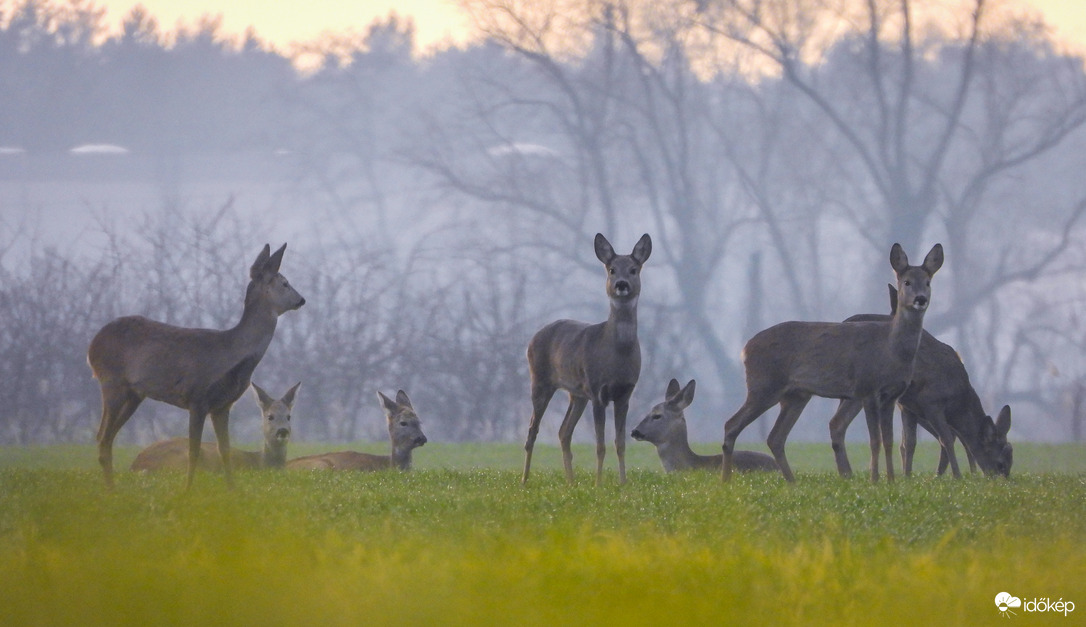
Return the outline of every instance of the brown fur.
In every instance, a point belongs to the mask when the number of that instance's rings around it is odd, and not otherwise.
[[[533,409],[525,445],[526,454],[522,482],[526,483],[529,477],[532,454],[540,422],[553,395],[559,388],[568,392],[570,401],[558,433],[567,480],[573,482],[571,442],[574,429],[588,403],[592,403],[596,442],[597,463],[596,482],[600,484],[606,448],[604,442],[606,406],[613,402],[616,454],[618,458],[620,483],[625,483],[625,424],[630,397],[640,374],[640,347],[637,335],[637,304],[641,287],[640,271],[651,252],[651,240],[647,234],[641,237],[630,255],[617,255],[603,234],[597,234],[594,243],[596,256],[605,266],[607,273],[606,292],[610,302],[610,314],[606,322],[590,324],[569,320],[561,320],[548,324],[535,334],[527,348]]]
[[[887,478],[893,480],[893,466],[891,457],[893,404],[905,389],[912,375],[913,363],[922,330],[923,317],[930,302],[930,280],[943,263],[942,246],[936,243],[921,266],[910,266],[901,245],[893,244],[889,259],[898,279],[898,308],[891,320],[847,323],[811,322],[784,322],[758,333],[744,346],[743,357],[746,373],[747,399],[740,408],[726,423],[723,450],[722,479],[727,480],[730,475],[735,440],[743,429],[775,404],[780,404],[780,413],[766,440],[786,480],[795,480],[783,450],[787,436],[812,396],[842,399],[872,399],[886,452]],[[872,479],[877,480],[877,459],[872,469]]]
[[[107,324],[93,337],[88,350],[88,362],[101,387],[102,417],[97,439],[99,459],[107,486],[113,486],[112,447],[116,435],[146,397],[189,410],[189,457],[187,486],[191,486],[201,451],[200,442],[205,418],[210,415],[224,464],[224,474],[228,484],[232,484],[228,424],[230,408],[249,386],[252,373],[262,358],[273,336],[279,315],[302,306],[306,302],[279,272],[285,244],[273,254],[266,244],[252,266],[241,319],[235,327],[225,330],[181,328],[137,316],[121,317]]]

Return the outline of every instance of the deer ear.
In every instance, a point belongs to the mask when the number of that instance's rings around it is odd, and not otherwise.
[[[396,406],[395,402],[390,399],[386,396],[380,391],[376,391],[383,408],[385,409],[386,413],[390,413],[394,410]]]
[[[266,271],[270,274],[275,274],[279,273],[281,263],[286,246],[285,242],[281,247],[272,254],[269,259],[267,264]]]
[[[890,312],[892,316],[896,312],[897,306],[898,292],[894,285],[890,284],[887,284],[890,300]]]
[[[925,271],[930,275],[934,275],[941,267],[944,261],[944,255],[942,245],[939,243],[936,243],[926,256],[922,266]]]
[[[298,382],[292,387],[288,390],[281,400],[283,403],[292,408],[295,398],[296,393],[302,382]]]
[[[251,382],[251,386],[254,391],[258,405],[263,408],[270,406],[274,401],[267,392],[260,387],[255,382]]]
[[[696,384],[696,381],[692,379],[688,383],[681,391],[681,398],[680,409],[684,409],[692,403],[694,396]]]
[[[639,265],[643,265],[651,255],[652,245],[650,236],[646,233],[640,239],[634,247],[631,256]]]
[[[613,248],[606,238],[601,233],[597,233],[595,237],[594,244],[595,254],[600,261],[606,265],[608,265],[616,256]]]
[[[1001,410],[995,422],[996,433],[1005,438],[1009,431],[1011,424],[1011,411],[1009,406],[1005,405]]]
[[[250,269],[250,278],[255,280],[262,275],[270,257],[270,245],[266,244],[265,245],[252,265]]]
[[[405,406],[413,409],[412,404],[408,396],[405,391],[401,389],[397,391],[396,403],[401,406]]]
[[[899,243],[894,243],[890,252],[890,262],[892,267],[896,274],[900,275],[902,273],[909,267],[908,258],[902,247]]]
[[[666,389],[665,396],[665,400],[668,400],[675,396],[679,393],[680,389],[680,385],[678,381],[673,377],[668,384]]]

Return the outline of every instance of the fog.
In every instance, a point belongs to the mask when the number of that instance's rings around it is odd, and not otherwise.
[[[932,24],[907,47],[889,19],[876,42],[846,29],[829,39],[797,30],[832,18],[774,24],[709,3],[693,15],[685,4],[623,3],[609,9],[590,3],[548,21],[540,8],[523,8],[516,24],[495,12],[474,12],[485,42],[417,56],[410,23],[393,17],[371,24],[356,41],[331,43],[323,65],[301,72],[254,37],[235,42],[209,23],[191,32],[167,33],[138,11],[127,17],[123,34],[105,38],[99,18],[58,3],[30,2],[0,19],[0,370],[0,444],[93,442],[100,412],[98,390],[84,359],[92,334],[117,315],[138,314],[179,325],[226,328],[239,320],[249,265],[264,244],[289,243],[281,270],[308,302],[284,317],[253,379],[276,398],[299,380],[294,439],[340,441],[385,438],[376,392],[408,391],[432,441],[523,440],[530,412],[525,348],[534,331],[558,317],[600,322],[608,315],[603,269],[592,250],[593,235],[601,231],[624,255],[644,232],[654,239],[638,309],[643,368],[631,405],[629,428],[662,396],[669,378],[697,379],[697,397],[687,414],[692,440],[716,443],[744,396],[741,348],[755,332],[783,320],[841,320],[853,314],[888,312],[889,249],[899,241],[915,264],[939,241],[947,262],[934,279],[925,328],[956,348],[988,413],[1012,405],[1011,442],[1081,440],[1086,386],[1084,307],[1086,258],[1086,76],[1082,59],[1057,53],[1042,28],[986,12],[974,38]],[[118,440],[141,443],[185,433],[184,411],[146,401]],[[827,422],[837,402],[815,399],[793,431],[793,439],[829,442]],[[231,429],[241,443],[259,439],[259,410],[248,395],[236,404]],[[554,444],[566,399],[560,393],[552,403],[538,441]],[[772,410],[745,431],[740,443],[760,444],[776,416]],[[861,420],[849,437],[867,436]]]

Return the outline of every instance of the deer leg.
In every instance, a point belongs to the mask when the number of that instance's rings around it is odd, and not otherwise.
[[[976,472],[976,462],[971,450],[963,444],[963,447],[965,450],[971,474]]]
[[[877,482],[879,478],[879,463],[881,439],[880,438],[881,430],[878,417],[878,410],[875,401],[869,398],[864,401],[864,407],[865,421],[867,425],[869,438],[870,458],[869,474],[872,482]]]
[[[930,416],[924,416],[930,423],[925,427],[936,436],[941,446],[940,457],[939,475],[944,474],[946,467],[948,461],[954,478],[960,479],[961,475],[959,465],[954,450],[954,441],[955,437],[948,424],[945,417],[941,411],[936,411]]]
[[[217,442],[219,456],[221,461],[226,482],[229,487],[233,487],[232,464],[228,424],[230,407],[218,409],[211,412],[211,419]]]
[[[189,428],[189,454],[186,489],[191,489],[195,473],[196,468],[199,462],[201,451],[201,441],[203,428],[207,413],[205,409],[198,407],[190,407]]]
[[[753,395],[748,392],[746,401],[726,423],[725,428],[721,477],[723,481],[730,481],[733,464],[732,459],[735,442],[741,431],[771,407],[778,402],[778,396],[766,394]]]
[[[780,403],[781,409],[767,439],[767,444],[774,456],[780,468],[785,479],[793,483],[795,479],[786,458],[785,451],[785,443],[788,435],[812,396],[804,393],[797,393],[783,397]]]
[[[593,408],[593,419],[596,443],[596,487],[602,486],[602,479],[605,455],[606,455],[605,431],[606,417],[606,404],[593,400],[592,404]]]
[[[522,477],[522,485],[528,481],[534,444],[538,434],[539,424],[556,389],[550,386],[533,385],[531,395],[533,406],[533,410],[529,425],[525,446],[526,455]]]
[[[619,477],[619,481],[620,485],[626,483],[625,460],[625,427],[629,405],[629,396],[626,396],[621,399],[615,399],[613,407],[615,423],[615,448],[618,461]]]
[[[900,448],[903,472],[906,477],[910,477],[912,473],[912,464],[914,456],[917,439],[917,424],[918,418],[913,412],[902,407],[901,410],[902,436]]]
[[[893,413],[897,395],[887,395],[879,398],[876,402],[879,419],[879,431],[885,455],[887,480],[889,482],[894,481],[893,448]]]
[[[863,402],[850,399],[842,399],[837,410],[829,423],[831,442],[839,474],[843,477],[852,477],[852,472],[845,446],[845,434],[848,427],[863,407]]]
[[[588,398],[576,396],[571,394],[567,411],[559,430],[559,439],[563,456],[563,463],[567,479],[571,485],[574,481],[571,445],[574,430],[587,404]]]
[[[113,488],[113,462],[112,449],[114,440],[121,427],[127,422],[144,399],[126,387],[108,386],[103,386],[101,391],[102,399],[102,416],[97,436],[98,458],[104,474],[104,479],[107,487]]]

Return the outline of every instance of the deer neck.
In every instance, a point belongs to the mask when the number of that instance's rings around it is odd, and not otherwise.
[[[287,458],[286,449],[286,442],[276,443],[272,443],[265,441],[262,453],[261,461],[262,467],[269,468],[280,468],[285,467]]]
[[[260,299],[247,299],[241,318],[237,325],[228,331],[232,341],[231,345],[241,354],[262,356],[270,344],[277,325],[278,316],[275,311]]]
[[[658,454],[665,469],[668,472],[679,470],[685,470],[697,467],[701,457],[691,449],[688,442],[684,441],[678,441],[664,442],[657,447]]]
[[[628,350],[638,345],[637,328],[637,297],[626,301],[622,301],[615,299],[611,299],[610,314],[605,326],[605,332],[612,341],[615,347],[620,350]]]
[[[889,344],[891,353],[896,359],[910,364],[914,361],[919,345],[923,330],[923,324],[924,312],[900,306],[892,317],[890,325]]]
[[[401,449],[393,445],[392,452],[390,458],[391,466],[400,470],[410,470],[412,463],[412,448]]]

